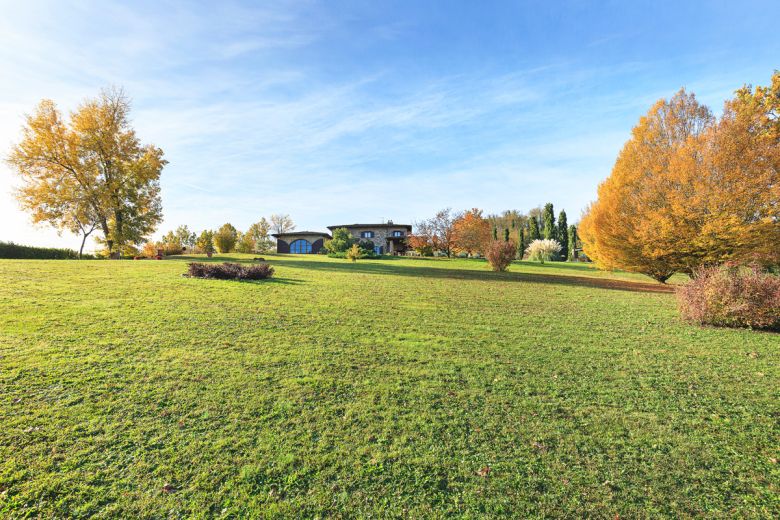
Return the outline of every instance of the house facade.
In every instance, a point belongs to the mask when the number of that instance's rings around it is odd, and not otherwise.
[[[400,254],[406,251],[406,239],[412,230],[412,225],[398,224],[389,221],[381,224],[355,224],[327,226],[330,231],[345,227],[356,240],[369,241],[373,243],[375,254]],[[277,253],[308,254],[316,254],[323,248],[324,241],[332,238],[331,234],[311,231],[294,232],[271,234],[277,240]]]
[[[355,224],[327,226],[332,233],[335,229],[346,228],[355,239],[371,241],[374,245],[374,251],[378,254],[399,254],[406,251],[406,239],[412,230],[412,226],[403,224],[395,224],[391,221],[379,224]]]

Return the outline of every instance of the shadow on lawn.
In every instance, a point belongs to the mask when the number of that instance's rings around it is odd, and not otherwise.
[[[575,276],[529,273],[518,273],[512,272],[498,273],[487,271],[466,270],[436,267],[399,265],[382,261],[365,261],[337,263],[303,260],[287,260],[276,256],[268,263],[286,267],[335,272],[345,272],[402,276],[456,279],[474,281],[508,281],[542,283],[571,286],[588,287],[636,292],[671,293],[675,290],[671,286],[648,282],[636,282],[621,280]]]

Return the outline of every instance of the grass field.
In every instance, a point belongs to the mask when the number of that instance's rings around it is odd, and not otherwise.
[[[351,262],[316,256],[269,256],[277,277],[261,283],[184,279],[185,259],[158,261],[0,261],[0,517],[409,517],[691,517],[779,517],[780,508],[780,334],[699,328],[678,321],[673,294],[639,275],[600,273],[585,265],[515,263],[509,273],[493,273],[479,260],[392,259]]]

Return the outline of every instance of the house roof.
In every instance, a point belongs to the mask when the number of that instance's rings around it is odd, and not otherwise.
[[[339,228],[400,228],[404,228],[411,232],[412,230],[412,225],[404,224],[397,224],[390,222],[391,223],[369,224],[359,224],[359,223],[343,225],[337,225],[327,226],[328,230],[333,230]]]
[[[293,231],[295,232],[278,233],[270,234],[275,238],[283,237],[288,236],[286,237],[303,236],[312,236],[310,235],[320,236],[328,239],[332,238],[330,234],[322,232],[316,231]]]

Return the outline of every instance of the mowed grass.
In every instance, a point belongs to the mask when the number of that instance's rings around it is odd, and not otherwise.
[[[351,262],[316,256],[270,255],[277,277],[258,283],[183,278],[186,258],[162,261],[0,261],[0,517],[242,518],[249,517],[622,517],[778,517],[780,503],[780,334],[699,328],[678,320],[673,293],[637,275],[598,272],[586,265],[514,263],[509,273],[493,273],[477,260],[392,259]],[[232,255],[231,260],[250,261],[252,256]]]

